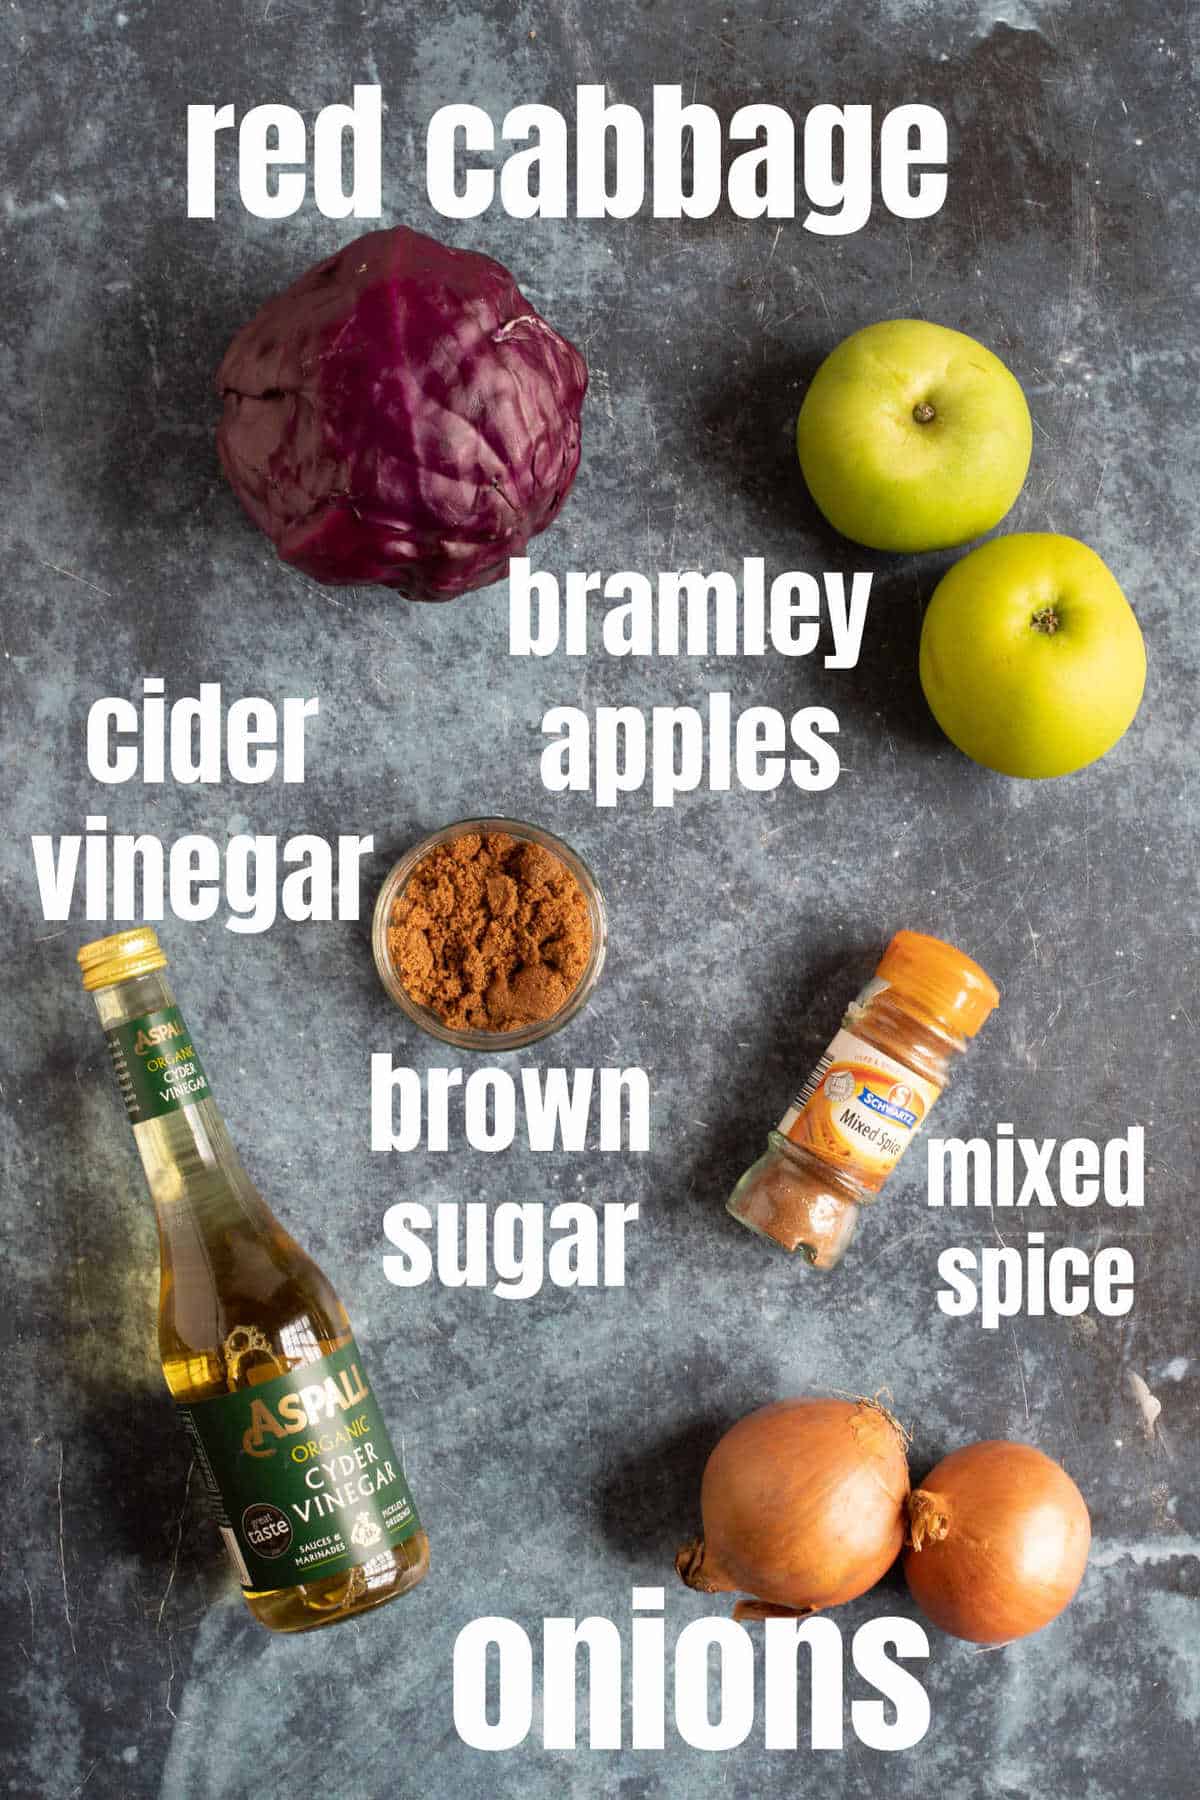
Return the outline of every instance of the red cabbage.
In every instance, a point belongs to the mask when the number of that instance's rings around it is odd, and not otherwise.
[[[253,521],[271,538],[281,558],[323,584],[385,584],[415,600],[445,600],[495,581],[557,515],[573,483],[580,458],[580,416],[588,374],[582,355],[538,314],[500,263],[474,252],[452,249],[406,227],[369,232],[308,272],[267,304],[234,338],[217,372],[224,408],[217,441],[223,469]]]

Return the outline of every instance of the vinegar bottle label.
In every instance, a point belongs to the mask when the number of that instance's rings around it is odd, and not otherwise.
[[[211,1091],[200,1058],[178,1008],[172,1004],[111,1027],[105,1034],[121,1094],[131,1124],[135,1126],[211,1097]]]
[[[390,1551],[420,1529],[420,1521],[399,1461],[362,1368],[361,1355],[352,1337],[336,1352],[271,1379],[180,1407],[218,1524],[243,1587],[256,1591],[281,1589],[339,1574],[382,1555],[390,1572]]]

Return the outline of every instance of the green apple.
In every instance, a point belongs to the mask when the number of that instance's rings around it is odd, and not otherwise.
[[[1007,514],[1021,490],[1032,453],[1032,427],[1028,407],[1018,382],[997,356],[964,333],[925,321],[902,319],[881,322],[855,333],[836,347],[818,369],[803,402],[797,424],[797,448],[803,474],[816,503],[831,525],[850,539],[879,550],[917,552],[956,546],[987,533]]]
[[[1145,643],[1133,611],[1105,562],[1085,544],[1061,534],[1010,534],[985,543],[958,561],[937,585],[923,622],[919,663],[921,684],[934,716],[953,743],[975,761],[1007,775],[1036,778],[1066,775],[1102,757],[1126,731],[1140,706],[1146,671]]]

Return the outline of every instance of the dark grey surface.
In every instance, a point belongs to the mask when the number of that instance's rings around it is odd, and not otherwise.
[[[7,1463],[4,1543],[7,1791],[48,1796],[481,1796],[938,1793],[951,1800],[1047,1793],[1102,1799],[1192,1793],[1200,1685],[1196,1630],[1195,1087],[1195,489],[1194,21],[1186,6],[1031,4],[834,7],[469,7],[123,5],[14,7],[5,14],[3,680],[9,997],[4,1026]],[[368,1051],[387,1048],[423,1067],[453,1060],[407,1031],[375,982],[365,920],[240,937],[213,926],[163,926],[178,991],[249,1169],[349,1302],[432,1533],[435,1571],[415,1596],[341,1631],[274,1641],[245,1618],[204,1518],[154,1357],[154,1223],[72,953],[92,931],[40,919],[28,834],[77,830],[90,810],[122,829],[375,831],[367,902],[392,857],[428,827],[485,809],[534,818],[567,835],[597,868],[612,913],[610,965],[586,1017],[522,1064],[642,1063],[655,1086],[651,1156],[373,1158],[367,1147]],[[385,87],[385,213],[497,254],[592,363],[582,474],[562,521],[534,552],[549,567],[831,567],[879,570],[860,670],[835,676],[804,663],[510,663],[502,589],[438,610],[366,591],[322,592],[279,568],[216,473],[210,375],[230,334],[266,295],[349,234],[312,212],[263,225],[227,199],[213,225],[184,219],[184,104],[289,100],[310,114],[362,79]],[[930,1734],[913,1753],[764,1753],[759,1729],[737,1753],[521,1751],[489,1759],[460,1745],[451,1724],[450,1647],[469,1618],[598,1612],[626,1623],[633,1584],[668,1584],[668,1636],[715,1606],[673,1584],[672,1550],[695,1526],[701,1461],[725,1422],[770,1396],[889,1385],[914,1434],[914,1472],[968,1438],[1015,1435],[1064,1458],[1092,1506],[1097,1542],[1081,1597],[1053,1630],[990,1655],[932,1633]],[[815,521],[792,461],[791,426],[806,374],[842,334],[893,313],[917,313],[975,332],[1012,362],[1036,413],[1035,465],[1010,526],[1070,530],[1098,548],[1131,595],[1150,646],[1149,688],[1134,731],[1099,767],[1064,783],[1022,786],[976,769],[937,737],[914,680],[920,609],[947,557],[898,562],[853,551]],[[998,977],[1005,999],[941,1108],[945,1130],[1107,1135],[1144,1120],[1153,1166],[1143,1215],[1039,1219],[1051,1238],[1133,1247],[1137,1306],[1126,1321],[1020,1321],[992,1336],[934,1309],[938,1249],[992,1234],[925,1209],[920,1156],[893,1183],[838,1274],[822,1282],[735,1229],[720,1203],[894,927],[907,923],[961,941]],[[727,117],[741,101],[935,101],[953,127],[949,200],[938,218],[830,242],[765,222],[440,225],[429,217],[417,147],[436,104],[556,102],[589,78],[646,107],[652,80],[679,81]],[[841,713],[845,775],[829,795],[693,796],[665,815],[639,796],[609,816],[539,787],[540,714],[553,702],[689,703],[716,687],[787,710],[819,698]],[[641,1200],[626,1290],[505,1302],[476,1292],[390,1289],[381,1273],[382,1211],[398,1194]],[[99,789],[86,775],[82,722],[93,697],[134,692],[140,675],[322,699],[305,788]],[[839,1615],[844,1627],[910,1605],[896,1577]],[[1162,1400],[1157,1436],[1145,1437],[1131,1375]]]

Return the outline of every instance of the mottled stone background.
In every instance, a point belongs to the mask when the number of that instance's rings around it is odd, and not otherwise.
[[[240,1800],[303,1791],[337,1800],[662,1795],[1176,1796],[1194,1792],[1200,1673],[1197,1646],[1195,971],[1196,24],[1184,1],[932,0],[920,5],[539,4],[430,7],[53,1],[9,6],[3,19],[3,702],[7,979],[2,1058],[5,1175],[4,1772],[14,1795]],[[654,1149],[646,1158],[369,1154],[368,1052],[386,1048],[424,1068],[449,1059],[407,1029],[374,978],[366,924],[279,925],[262,938],[170,922],[163,928],[179,991],[250,1171],[347,1297],[431,1530],[436,1571],[414,1597],[338,1632],[276,1642],[245,1617],[198,1499],[154,1357],[154,1221],[72,954],[90,930],[42,920],[28,839],[103,811],[117,830],[375,832],[364,911],[393,855],[430,827],[477,810],[511,811],[563,831],[596,866],[612,911],[610,964],[586,1017],[522,1064],[641,1063],[654,1083]],[[502,588],[438,609],[363,590],[323,592],[277,566],[217,474],[212,373],[228,337],[263,298],[348,234],[313,211],[263,224],[239,209],[227,155],[216,222],[185,219],[184,104],[288,100],[309,115],[362,80],[384,86],[386,214],[497,254],[592,363],[583,471],[567,511],[536,553],[552,569],[680,566],[877,569],[863,664],[850,675],[792,662],[509,662]],[[759,1730],[735,1753],[662,1752],[477,1754],[458,1742],[451,1719],[451,1645],[468,1619],[601,1613],[627,1625],[633,1584],[668,1584],[668,1637],[713,1605],[673,1584],[672,1550],[695,1526],[701,1462],[724,1424],[770,1396],[890,1385],[920,1472],[965,1439],[1010,1434],[1060,1455],[1088,1495],[1097,1541],[1081,1597],[1045,1635],[989,1655],[931,1632],[932,1729],[914,1752],[766,1753]],[[900,312],[963,326],[1006,356],[1028,390],[1037,426],[1032,476],[1009,525],[1081,534],[1111,563],[1135,604],[1149,644],[1150,680],[1138,724],[1104,763],[1065,783],[1020,786],[969,765],[931,727],[914,676],[920,610],[948,557],[896,561],[851,550],[816,520],[795,471],[790,432],[806,376],[843,333]],[[962,942],[998,977],[1005,999],[942,1106],[946,1130],[1104,1136],[1144,1121],[1152,1166],[1144,1213],[1038,1218],[1050,1238],[1133,1248],[1138,1301],[1126,1320],[1021,1320],[992,1335],[935,1311],[935,1257],[949,1241],[994,1242],[989,1218],[955,1220],[925,1209],[920,1157],[895,1180],[838,1275],[821,1281],[734,1228],[721,1202],[894,928],[907,923]],[[788,223],[437,223],[424,200],[423,126],[443,101],[571,103],[584,79],[644,108],[657,79],[713,104],[933,101],[952,123],[950,198],[937,218],[823,241]],[[640,795],[609,815],[539,785],[540,715],[552,703],[693,703],[714,687],[786,710],[819,699],[840,712],[845,773],[830,794],[693,795],[665,814]],[[482,1292],[391,1289],[381,1271],[383,1209],[399,1196],[640,1199],[626,1289],[508,1303]],[[320,694],[305,788],[98,788],[86,771],[82,724],[95,696],[137,692],[144,672],[183,692]],[[840,1615],[844,1627],[910,1605],[896,1577]],[[1148,1438],[1134,1377],[1162,1402]]]

